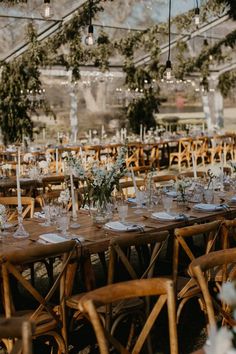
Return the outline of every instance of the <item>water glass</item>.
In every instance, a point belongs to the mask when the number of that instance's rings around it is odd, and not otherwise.
[[[120,204],[122,205],[118,205],[117,210],[118,210],[119,218],[120,218],[122,223],[125,223],[125,220],[128,214],[128,205],[126,204]]]
[[[145,191],[140,191],[139,189],[136,193],[137,210],[135,212],[136,214],[140,214],[144,211],[141,210],[145,207],[144,204],[146,201],[146,195]]]
[[[70,218],[68,214],[66,214],[64,215],[58,216],[57,222],[58,224],[58,226],[62,234],[62,236],[66,237],[67,235],[67,230],[68,232]]]
[[[214,201],[214,193],[212,189],[207,189],[205,190],[204,191],[204,198],[206,203],[208,204],[212,204]]]
[[[51,214],[50,205],[44,205],[42,208],[43,211],[45,216],[45,222],[40,225],[45,226],[46,226],[46,227],[51,225]]]
[[[172,205],[172,201],[173,201],[172,197],[171,197],[167,195],[163,195],[162,198],[162,200],[163,206],[166,212],[169,213]]]

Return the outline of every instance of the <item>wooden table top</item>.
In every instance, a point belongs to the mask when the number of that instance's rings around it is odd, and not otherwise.
[[[152,212],[147,211],[147,209],[143,209],[143,214],[134,214],[135,209],[129,206],[129,213],[127,219],[128,222],[144,224],[144,231],[132,231],[132,233],[137,233],[144,232],[144,233],[164,231],[166,230],[171,231],[178,227],[182,227],[198,223],[216,220],[218,218],[226,218],[231,219],[236,217],[236,205],[232,205],[229,210],[223,209],[225,210],[210,212],[203,212],[197,211],[192,208],[184,214],[190,218],[188,220],[180,221],[166,221],[153,219],[151,216]],[[100,225],[95,225],[86,211],[80,211],[78,215],[78,220],[80,227],[76,229],[69,228],[69,239],[80,236],[84,238],[83,244],[89,249],[91,253],[95,253],[102,252],[108,249],[110,240],[120,234],[125,234],[125,232],[118,232],[109,230]],[[0,242],[0,255],[9,250],[9,246],[13,249],[25,248],[33,246],[37,241],[41,234],[50,233],[56,233],[60,235],[59,231],[53,226],[46,227],[42,226],[43,220],[41,219],[28,219],[24,221],[25,229],[29,232],[30,236],[28,239],[15,239],[12,235],[16,228],[16,226],[8,230],[10,234],[3,236]]]

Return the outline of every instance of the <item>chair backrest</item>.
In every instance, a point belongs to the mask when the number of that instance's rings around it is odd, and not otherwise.
[[[189,153],[191,149],[192,139],[186,138],[182,139],[180,139],[179,142],[179,153]]]
[[[236,248],[227,249],[213,252],[197,258],[191,262],[189,268],[189,272],[197,281],[202,293],[203,297],[209,324],[211,326],[216,326],[215,312],[214,308],[218,310],[221,314],[224,319],[224,321],[233,326],[236,326],[236,321],[232,319],[230,315],[227,310],[227,306],[224,304],[216,301],[217,296],[212,297],[209,288],[209,282],[217,283],[217,286],[214,287],[215,291],[220,289],[222,282],[229,280],[236,280]]]
[[[174,244],[173,270],[173,280],[176,285],[177,279],[179,260],[179,254],[180,248],[183,250],[189,261],[188,264],[192,261],[197,257],[201,255],[206,254],[215,250],[216,243],[220,237],[220,229],[222,221],[220,220],[215,221],[203,224],[198,224],[191,226],[180,228],[175,229],[174,233],[175,237]],[[200,255],[199,252],[199,247],[197,247],[198,252],[194,252],[194,247],[186,240],[191,238],[192,238],[193,242],[195,238],[199,239],[196,241],[203,241],[203,244],[200,250]]]
[[[79,248],[75,240],[72,240],[55,244],[34,244],[26,249],[15,249],[7,251],[0,259],[2,276],[3,292],[3,304],[5,316],[9,318],[17,315],[16,306],[16,300],[15,296],[16,290],[12,284],[18,283],[30,296],[29,302],[35,303],[35,307],[28,319],[36,322],[44,313],[47,313],[49,317],[49,321],[52,321],[55,325],[55,327],[61,328],[62,326],[63,337],[66,338],[65,321],[65,294],[67,293],[66,284],[66,275],[68,264],[72,261],[72,257],[78,261],[79,257],[73,257],[76,255]],[[42,293],[43,289],[32,284],[27,274],[21,272],[22,267],[24,269],[39,261],[41,263],[47,260],[53,260],[58,257],[61,259],[57,270],[57,274],[46,295]],[[57,293],[59,292],[59,303],[56,310],[52,305],[52,298]],[[11,281],[15,278],[15,282]]]
[[[225,249],[230,247],[231,241],[235,241],[236,239],[236,219],[232,219],[234,220],[224,220],[222,223],[221,227],[222,243],[222,248]]]
[[[178,176],[171,174],[167,174],[169,175],[159,175],[153,176],[153,180],[155,183],[160,182],[176,181],[177,177]]]
[[[169,233],[166,231],[158,233],[155,231],[148,234],[126,235],[121,235],[112,239],[110,243],[110,251],[108,273],[108,284],[114,283],[116,270],[119,269],[118,273],[121,275],[121,269],[125,270],[125,276],[127,280],[127,274],[130,279],[149,278],[153,276],[155,267],[161,250],[168,240]],[[124,280],[123,278],[118,280]]]
[[[188,178],[193,178],[194,176],[194,172],[192,171],[185,171],[187,172],[182,172],[177,176],[181,178],[185,177]],[[197,177],[204,178],[206,178],[206,172],[202,171],[197,171]]]
[[[13,317],[6,319],[0,319],[0,339],[4,340],[10,338],[15,338],[19,339],[15,343],[9,354],[33,354],[32,347],[32,336],[34,332],[35,328],[35,324],[23,318],[17,317]]]
[[[2,204],[6,206],[9,206],[8,215],[8,219],[9,221],[17,218],[17,212],[16,208],[18,204],[18,200],[17,197],[13,196],[14,197],[0,197],[0,204]],[[30,218],[33,218],[34,212],[34,206],[35,202],[34,198],[28,197],[21,197],[21,201],[23,209],[22,215],[24,219],[26,216],[30,216]]]
[[[169,336],[170,348],[170,354],[178,354],[178,348],[176,324],[176,316],[175,301],[172,281],[164,278],[153,278],[151,279],[143,279],[128,281],[106,286],[87,293],[86,295],[82,297],[78,305],[80,310],[88,315],[94,329],[101,354],[108,354],[109,350],[108,343],[117,350],[115,352],[126,353],[140,353],[163,306],[167,303],[168,313]],[[126,300],[139,297],[149,297],[152,296],[159,296],[157,300],[155,300],[151,310],[146,316],[146,320],[139,334],[138,335],[133,347],[125,348],[123,344],[111,333],[106,330],[103,325],[100,317],[96,309],[102,305],[108,305],[114,302]]]

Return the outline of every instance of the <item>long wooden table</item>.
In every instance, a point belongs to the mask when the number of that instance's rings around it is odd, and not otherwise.
[[[144,225],[143,231],[131,231],[135,233],[145,232],[143,233],[166,231],[164,230],[172,231],[176,228],[215,220],[221,218],[231,219],[236,217],[236,205],[231,205],[230,210],[223,209],[225,210],[210,212],[202,212],[191,209],[184,213],[190,218],[188,220],[178,221],[165,221],[153,219],[150,212],[143,208],[143,214],[134,214],[135,209],[130,206],[127,221]],[[82,243],[85,247],[89,249],[90,253],[96,253],[103,252],[107,250],[111,239],[121,233],[106,229],[101,225],[97,225],[93,224],[92,220],[88,214],[88,212],[80,211],[78,215],[78,220],[80,227],[76,229],[69,228],[68,238],[72,238],[81,236],[85,239]],[[41,234],[50,233],[55,233],[60,234],[54,225],[47,227],[41,225],[44,221],[41,219],[28,219],[24,221],[25,229],[29,232],[30,236],[26,239],[16,239],[12,236],[16,226],[8,230],[10,235],[4,236],[0,242],[0,254],[4,254],[4,252],[9,251],[9,247],[17,249],[31,247],[36,243]]]

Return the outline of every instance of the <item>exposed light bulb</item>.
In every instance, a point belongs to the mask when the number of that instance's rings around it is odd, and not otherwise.
[[[171,61],[169,60],[167,60],[166,64],[166,68],[165,72],[166,80],[171,80],[172,76],[172,68]]]
[[[200,23],[200,10],[197,6],[195,9],[195,14],[194,18],[195,24],[197,27]]]
[[[95,45],[94,44],[94,38],[93,34],[94,30],[93,29],[93,25],[89,25],[88,30],[88,34],[85,39],[85,44],[89,46]]]
[[[53,15],[52,7],[50,3],[50,0],[44,0],[43,11],[42,16],[46,19],[48,19],[52,17]]]

